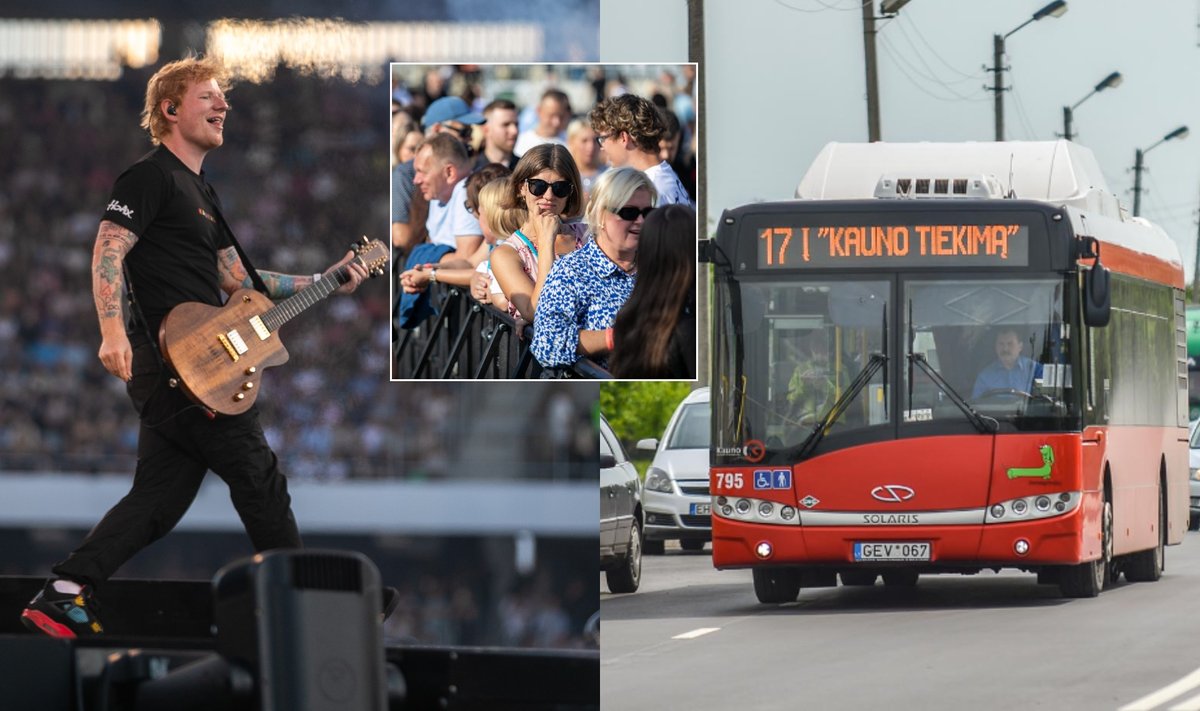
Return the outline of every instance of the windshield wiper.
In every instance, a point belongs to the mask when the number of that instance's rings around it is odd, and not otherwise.
[[[795,450],[795,459],[800,460],[806,458],[818,445],[834,422],[841,416],[848,407],[850,403],[872,378],[888,361],[888,356],[883,353],[872,353],[867,364],[856,376],[826,413],[819,419],[815,429]]]
[[[994,418],[982,415],[973,408],[957,392],[933,367],[928,364],[925,354],[921,353],[909,353],[907,357],[911,363],[915,363],[927,375],[948,395],[950,400],[961,410],[980,433],[986,434],[998,432],[999,422]],[[910,370],[910,394],[909,405],[911,408],[911,385],[912,379]]]

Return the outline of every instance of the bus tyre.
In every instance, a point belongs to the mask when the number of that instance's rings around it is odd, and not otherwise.
[[[765,568],[759,567],[752,570],[755,594],[760,602],[770,604],[791,602],[796,600],[800,589],[800,581],[797,571],[780,568]]]
[[[914,570],[903,570],[886,571],[882,575],[885,586],[890,587],[910,588],[916,586],[919,578],[919,573]]]
[[[1060,590],[1065,597],[1076,598],[1096,597],[1110,580],[1110,571],[1112,567],[1112,505],[1106,496],[1102,516],[1102,555],[1099,559],[1063,568],[1060,574]]]
[[[1150,549],[1131,554],[1126,561],[1123,568],[1126,579],[1130,582],[1153,582],[1160,579],[1164,568],[1165,560],[1165,523],[1163,494],[1160,489],[1157,523],[1157,543],[1155,547]]]
[[[680,539],[680,547],[685,551],[694,552],[704,550],[705,541],[702,539]]]
[[[606,578],[609,589],[614,593],[633,593],[639,588],[642,559],[642,543],[641,524],[635,519],[630,529],[630,537],[628,553],[626,557],[619,567],[606,571]]]
[[[644,553],[648,555],[665,555],[665,541],[661,540],[644,540]]]

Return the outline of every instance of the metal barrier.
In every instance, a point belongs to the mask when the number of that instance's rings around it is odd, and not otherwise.
[[[516,320],[506,312],[474,300],[465,288],[439,283],[430,284],[429,298],[437,313],[412,329],[400,328],[393,314],[392,330],[392,379],[515,379],[551,377],[532,356],[526,332],[518,333]],[[554,378],[609,379],[611,374],[591,360],[582,358],[570,367],[553,373]],[[532,330],[522,329],[532,336]]]

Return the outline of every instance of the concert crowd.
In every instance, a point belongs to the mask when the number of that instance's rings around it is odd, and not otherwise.
[[[539,377],[570,377],[574,364],[588,359],[616,377],[695,379],[696,153],[695,68],[690,65],[649,67],[585,66],[519,68],[393,66],[392,244],[397,285],[393,316],[397,334],[418,333],[437,316],[439,290],[448,284],[463,289],[488,313],[507,314],[536,359]],[[398,351],[393,378],[416,377]],[[465,338],[485,340],[491,327],[486,321],[477,335],[464,326]],[[410,337],[395,335],[404,349]]]

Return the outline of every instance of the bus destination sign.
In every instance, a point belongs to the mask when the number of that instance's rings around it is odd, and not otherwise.
[[[757,226],[757,264],[760,269],[789,269],[879,266],[910,267],[963,266],[1027,266],[1029,261],[1029,226],[1007,223],[930,223],[924,224]]]

